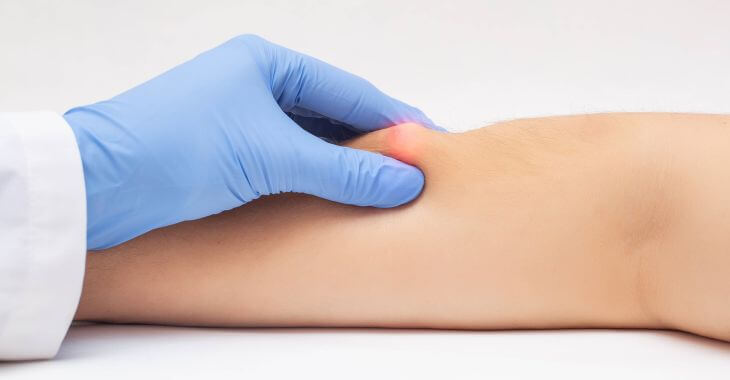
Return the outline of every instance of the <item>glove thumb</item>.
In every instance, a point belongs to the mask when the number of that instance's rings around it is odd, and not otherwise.
[[[372,206],[382,208],[395,207],[411,201],[419,195],[424,185],[424,174],[417,168],[381,154],[327,143],[314,137],[312,143],[308,144],[301,157],[297,177],[293,182],[292,190],[309,194],[337,202],[361,206]]]

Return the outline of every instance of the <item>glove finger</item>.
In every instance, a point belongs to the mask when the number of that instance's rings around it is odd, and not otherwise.
[[[293,191],[306,193],[337,202],[361,206],[373,206],[382,208],[393,207],[409,202],[419,195],[424,185],[424,177],[422,172],[416,168],[389,157],[376,153],[330,144],[312,137],[312,141],[303,148],[302,157],[298,164],[297,177],[293,182]]]
[[[273,75],[272,93],[283,111],[310,117],[314,113],[351,126],[360,131],[367,132],[406,122],[418,123],[435,130],[446,131],[444,128],[437,126],[420,110],[385,94],[365,79],[342,70],[317,59],[265,41],[261,39],[262,43],[270,44]]]

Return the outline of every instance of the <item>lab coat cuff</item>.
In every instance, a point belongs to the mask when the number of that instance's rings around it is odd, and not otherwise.
[[[80,297],[85,265],[86,245],[86,199],[82,164],[76,140],[70,127],[60,115],[47,112],[26,112],[22,113],[0,113],[0,138],[4,138],[8,144],[17,143],[16,152],[23,157],[8,157],[9,161],[18,163],[5,165],[7,183],[0,183],[0,204],[9,205],[9,212],[17,211],[11,221],[5,220],[9,229],[0,240],[0,271],[5,278],[0,280],[0,360],[17,360],[50,358],[56,355],[73,319]],[[9,197],[7,191],[16,191],[17,196]]]

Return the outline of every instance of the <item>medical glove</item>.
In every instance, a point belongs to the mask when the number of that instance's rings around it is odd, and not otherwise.
[[[416,168],[382,155],[330,144],[358,134],[410,121],[438,129],[422,112],[382,93],[367,81],[313,58],[271,43],[251,34],[235,38],[147,82],[106,101],[69,110],[64,117],[75,133],[82,158],[87,200],[87,249],[102,249],[124,242],[155,228],[200,218],[236,207],[264,195],[286,192],[302,192],[338,202],[362,206],[393,207],[410,201],[420,193],[424,182],[423,174]]]

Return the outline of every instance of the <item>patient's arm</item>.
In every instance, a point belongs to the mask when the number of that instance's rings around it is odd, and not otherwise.
[[[380,151],[421,167],[427,180],[423,195],[410,205],[390,210],[344,206],[302,195],[271,196],[222,214],[157,230],[113,249],[88,255],[87,272],[77,320],[223,326],[367,326],[489,329],[523,328],[620,327],[674,328],[730,340],[730,126],[725,116],[664,114],[607,114],[512,121],[461,134],[440,134],[409,124],[370,134],[350,143],[355,147]]]

